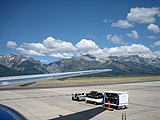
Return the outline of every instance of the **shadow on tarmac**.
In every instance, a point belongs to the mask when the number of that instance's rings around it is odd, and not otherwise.
[[[88,120],[94,117],[102,112],[106,110],[107,109],[100,107],[96,107],[98,108],[94,108],[87,110],[83,111],[72,114],[66,115],[65,116],[59,115],[59,117],[55,118],[48,119],[51,120]]]

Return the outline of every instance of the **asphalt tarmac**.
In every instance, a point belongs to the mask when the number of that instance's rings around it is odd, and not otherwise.
[[[95,120],[122,120],[122,114],[126,114],[126,120],[156,120],[160,119],[160,94],[159,96],[160,88],[160,81],[156,81],[148,82],[140,81],[142,82],[124,83],[101,84],[81,85],[74,85],[54,87],[53,86],[36,88],[24,88],[18,89],[14,88],[10,89],[0,89],[0,104],[6,105],[6,106],[10,107],[20,113],[28,119],[35,120],[48,120],[46,119],[55,120],[90,120],[88,119]],[[96,90],[100,92],[111,90],[116,90],[125,91],[129,93],[129,104],[128,109],[109,111],[101,107],[101,105],[86,104],[85,102],[79,102],[71,100],[71,94],[74,93],[84,92],[86,93],[91,91]]]

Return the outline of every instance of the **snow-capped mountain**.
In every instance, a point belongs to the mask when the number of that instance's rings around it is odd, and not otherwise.
[[[104,58],[96,58],[95,56],[91,55],[88,54],[83,56],[70,58],[71,59],[62,59],[51,63],[47,65],[43,65],[40,61],[36,60],[31,57],[27,57],[20,55],[15,55],[11,54],[9,55],[0,55],[0,76],[16,75],[27,74],[35,74],[46,73],[65,72],[74,71],[87,70],[100,69],[104,69],[108,68],[113,70],[112,72],[104,73],[103,72],[103,76],[114,75],[135,75],[154,74],[160,74],[160,58],[147,58],[139,57],[138,55],[124,56],[119,56],[121,57],[115,56],[111,56]]]
[[[44,65],[39,62],[41,61],[36,60],[31,57],[27,57],[20,55],[16,55],[11,54],[7,55],[0,55],[0,65],[2,65],[2,66],[7,68],[15,72],[17,74],[15,75],[26,74],[34,74],[43,73],[47,73],[47,71]],[[11,73],[10,73],[11,75],[13,74]],[[7,74],[9,74],[8,72]],[[3,76],[2,74],[1,76]]]

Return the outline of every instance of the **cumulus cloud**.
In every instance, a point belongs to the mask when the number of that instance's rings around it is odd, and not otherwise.
[[[24,54],[38,56],[43,56],[48,55],[54,57],[64,58],[68,58],[74,56],[74,55],[77,50],[77,49],[72,43],[68,42],[53,38],[54,37],[46,37],[48,38],[44,39],[42,43],[22,43],[22,45],[19,45],[21,46],[17,48],[17,50]]]
[[[7,47],[10,48],[14,49],[17,45],[16,42],[12,41],[8,41],[7,43]]]
[[[65,58],[65,56],[64,56],[60,53],[53,53],[48,56],[50,56],[56,58]]]
[[[157,26],[159,25],[151,24],[149,25],[148,25],[147,29],[155,33],[160,33],[160,28]]]
[[[75,56],[75,54],[71,53],[53,53],[48,56],[50,56],[55,58],[59,58],[63,59],[67,58],[71,58]]]
[[[113,37],[112,35],[111,41],[116,44],[121,44],[122,43],[122,39],[116,35],[114,35]]]
[[[147,57],[152,56],[152,53],[149,48],[143,45],[139,44],[133,44],[130,46],[123,46],[110,48],[106,48],[105,47],[104,52],[108,54],[109,57],[110,55],[113,56],[123,56],[134,55],[138,55],[143,57]]]
[[[121,37],[115,34],[116,35],[112,35],[110,34],[106,36],[107,41],[108,40],[112,40],[110,41],[116,44],[123,44],[123,41]]]
[[[138,39],[139,37],[137,31],[133,30],[132,30],[130,34],[127,34],[127,36],[133,39]]]
[[[154,46],[160,46],[160,41],[158,41],[154,43]]]
[[[24,43],[16,48],[16,50],[20,51],[22,53],[27,55],[44,56],[46,55],[51,57],[58,58],[63,58],[61,59],[70,58],[76,56],[78,56],[84,54],[89,54],[93,55],[97,57],[102,57],[115,56],[113,55],[119,56],[138,55],[142,57],[151,57],[155,56],[149,48],[143,45],[139,44],[133,44],[129,46],[123,46],[107,48],[99,48],[97,44],[94,41],[85,39],[80,40],[76,45],[72,45],[72,43],[60,40],[55,39],[51,37],[48,37],[40,43]],[[113,35],[109,34],[108,36],[107,34],[107,39],[112,40],[112,42],[118,43],[122,43],[122,41],[120,37],[115,34],[116,35]],[[160,45],[160,42],[156,41],[155,45]],[[43,60],[40,62],[48,62],[44,60]]]
[[[23,48],[29,49],[42,53],[47,53],[48,51],[49,50],[45,47],[44,46],[43,44],[39,43],[24,43],[20,46]]]
[[[131,24],[126,20],[119,20],[115,23],[112,23],[111,27],[112,25],[112,27],[125,28],[130,28],[135,26]]]
[[[155,51],[153,54],[157,57],[159,57],[160,59],[160,51]]]
[[[41,60],[40,61],[40,62],[45,63],[49,62],[47,61],[49,60],[43,59]]]
[[[94,41],[85,39],[83,39],[74,46],[76,46],[78,50],[85,51],[94,51],[99,49],[99,48]]]
[[[147,23],[154,23],[156,20],[156,16],[160,14],[160,8],[158,7],[147,8],[143,8],[135,7],[137,8],[132,8],[130,9],[130,13],[128,13],[127,17],[128,21],[140,23],[140,24]]]
[[[71,42],[68,42],[60,40],[57,39],[56,41],[56,39],[52,37],[49,37],[47,38],[43,41],[44,48],[45,46],[48,50],[49,48],[49,51],[54,52],[58,52],[56,53],[61,52],[65,52],[76,51],[77,50],[76,47],[75,48]]]
[[[95,51],[91,51],[87,54],[95,55],[93,56],[99,57],[97,58],[107,57],[107,53],[104,52],[104,49],[99,49]]]
[[[139,55],[141,57],[153,57],[156,55],[153,55],[152,51],[147,47],[143,45],[139,44],[133,44],[129,46],[128,46],[110,47],[112,48],[97,49],[99,50],[92,52],[89,53],[97,57],[98,57],[102,58],[100,57],[116,56],[124,56],[135,55]]]
[[[24,54],[28,55],[41,56],[45,56],[45,54],[40,53],[36,51],[28,49],[25,49],[21,47],[19,47],[15,49],[17,50]]]
[[[147,36],[147,38],[152,39],[156,39],[156,36]]]

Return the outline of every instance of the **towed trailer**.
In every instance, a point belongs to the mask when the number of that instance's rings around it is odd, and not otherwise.
[[[105,106],[109,106],[108,105],[115,108],[119,109],[124,108],[122,109],[128,108],[126,107],[130,104],[129,103],[128,101],[129,97],[127,92],[117,91],[104,91],[103,105]]]
[[[86,94],[85,102],[88,103],[101,104],[103,103],[103,97],[104,99],[103,93],[101,93],[97,91],[91,91],[91,92]]]

